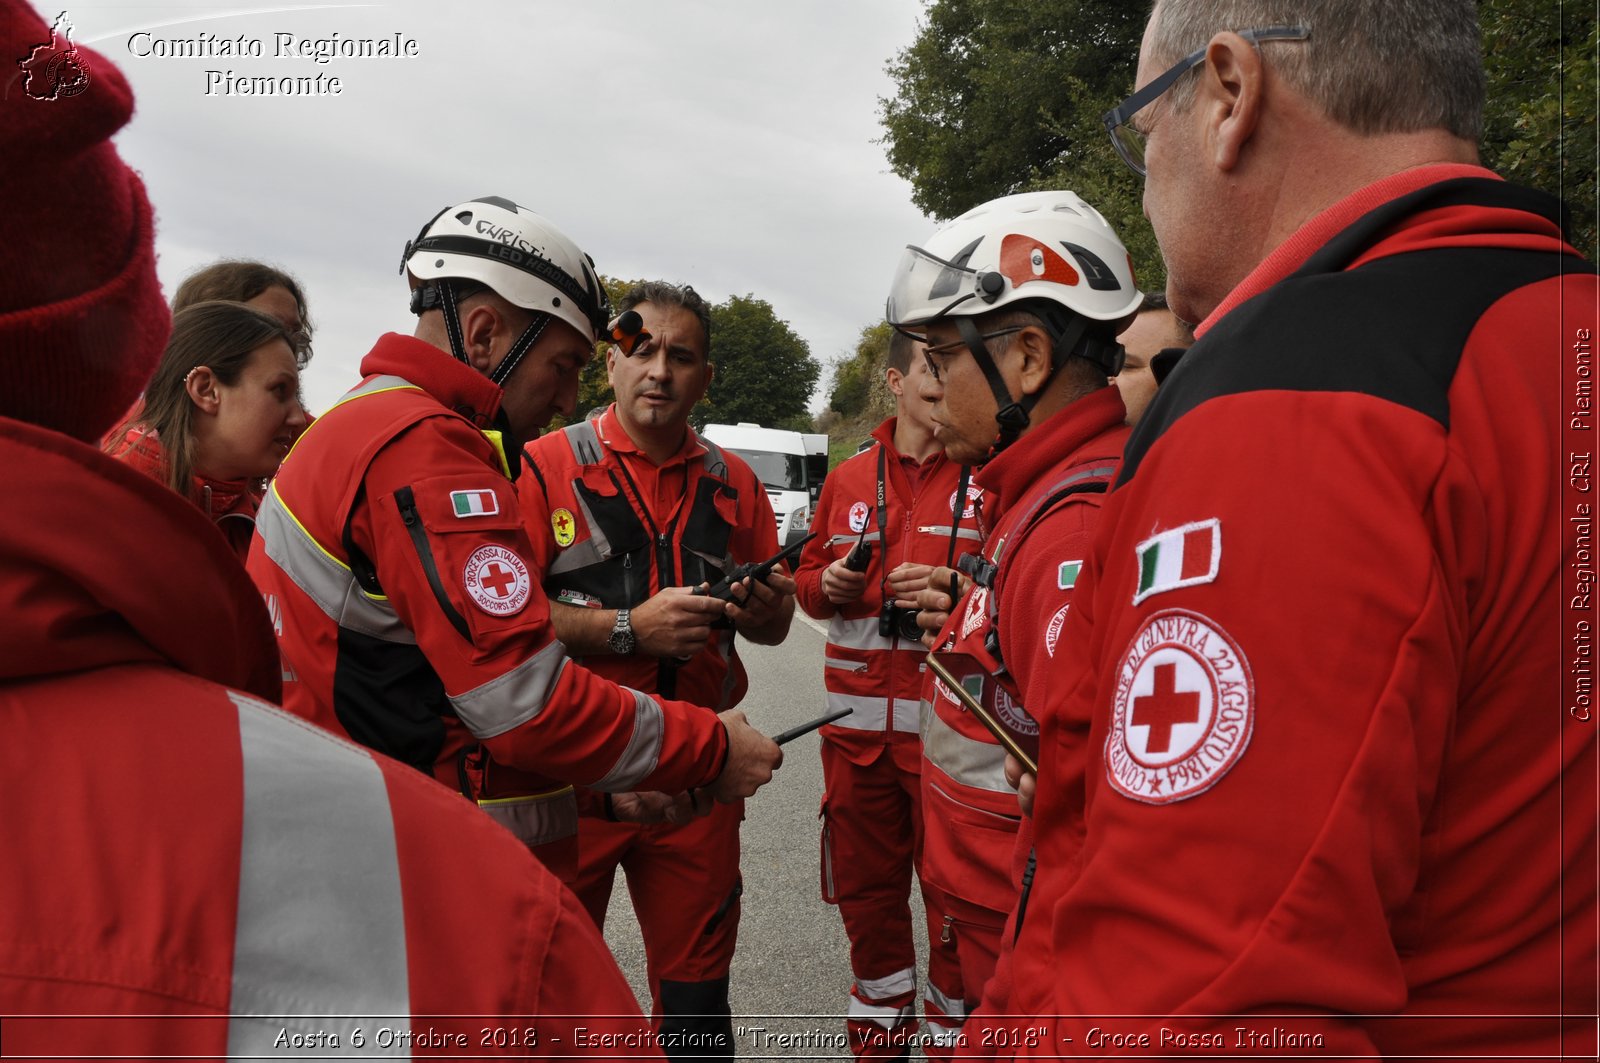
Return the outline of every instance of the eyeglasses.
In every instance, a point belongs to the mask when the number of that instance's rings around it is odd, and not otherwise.
[[[1148,176],[1144,162],[1146,134],[1129,123],[1135,114],[1152,103],[1168,90],[1180,77],[1204,61],[1209,44],[1188,55],[1102,116],[1102,120],[1121,159],[1141,178]],[[1253,44],[1271,40],[1307,40],[1311,34],[1309,28],[1298,26],[1275,26],[1259,29],[1238,31],[1239,36]]]
[[[935,383],[942,383],[941,371],[935,359],[951,356],[967,349],[965,339],[957,339],[942,344],[925,346],[923,350],[923,356],[929,373]],[[1022,331],[1025,326],[1013,326],[979,334],[978,338],[986,343],[992,339]]]

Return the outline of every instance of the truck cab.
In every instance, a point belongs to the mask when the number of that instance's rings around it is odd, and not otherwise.
[[[752,469],[765,488],[775,513],[778,540],[784,547],[805,535],[828,468],[828,439],[827,435],[768,428],[746,422],[735,424],[707,424],[700,434],[743,459]]]

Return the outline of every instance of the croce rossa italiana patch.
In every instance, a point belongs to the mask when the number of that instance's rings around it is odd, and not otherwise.
[[[1104,751],[1108,779],[1114,789],[1133,800],[1160,805],[1195,797],[1214,786],[1241,759],[1253,732],[1255,694],[1248,662],[1237,644],[1217,623],[1198,613],[1173,608],[1150,616],[1132,639],[1117,667],[1111,730]]]

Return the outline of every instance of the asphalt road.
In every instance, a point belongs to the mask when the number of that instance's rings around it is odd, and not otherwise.
[[[823,787],[817,738],[814,733],[785,745],[785,762],[772,782],[749,801],[742,836],[743,910],[730,980],[738,1058],[848,1058],[843,1017],[851,981],[846,938],[836,909],[820,901],[818,815]],[[821,665],[825,640],[820,627],[798,613],[787,641],[776,648],[739,643],[750,677],[750,690],[742,707],[755,725],[770,735],[826,712]],[[607,919],[606,937],[648,1014],[649,1002],[643,949],[624,883],[618,878]],[[920,958],[926,955],[920,898],[912,898]]]

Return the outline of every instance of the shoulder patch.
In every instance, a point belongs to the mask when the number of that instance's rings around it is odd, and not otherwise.
[[[1082,560],[1062,561],[1058,567],[1058,589],[1071,589],[1075,586],[1083,564]]]
[[[551,513],[551,523],[555,541],[560,548],[564,548],[574,543],[576,522],[572,512],[565,508],[558,508]]]
[[[463,568],[463,584],[469,596],[480,609],[493,616],[510,616],[524,608],[530,599],[532,583],[527,565],[514,551],[497,545],[484,545],[472,553]]]
[[[500,509],[497,496],[493,488],[480,490],[457,490],[449,493],[454,517],[462,518],[499,515]]]
[[[1245,656],[1232,638],[1211,619],[1186,610],[1167,610],[1151,616],[1134,636],[1117,667],[1111,730],[1104,749],[1107,777],[1113,789],[1134,800],[1158,806],[1192,798],[1211,788],[1237,763],[1250,742],[1254,719],[1254,684]]]
[[[1212,582],[1217,578],[1222,548],[1219,519],[1213,519],[1186,524],[1158,534],[1141,542],[1135,547],[1139,575],[1133,603],[1137,604],[1152,595],[1179,588]]]
[[[852,504],[848,515],[849,527],[852,532],[859,533],[866,528],[869,512],[869,508],[866,502],[859,500]]]

